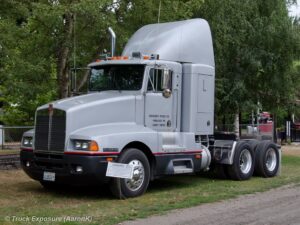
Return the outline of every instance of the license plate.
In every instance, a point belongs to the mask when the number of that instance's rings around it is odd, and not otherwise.
[[[51,172],[46,172],[46,170],[43,174],[43,180],[48,181],[55,181],[55,173]]]
[[[123,178],[128,179],[132,179],[133,175],[133,170],[134,170],[133,166],[128,164],[116,163],[108,162],[107,170],[106,172],[106,176],[111,177]]]

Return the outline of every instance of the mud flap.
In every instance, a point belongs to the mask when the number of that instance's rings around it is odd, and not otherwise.
[[[278,147],[279,157],[279,165],[278,170],[276,174],[276,176],[280,176],[281,174],[281,168],[282,156],[282,152],[281,147]]]

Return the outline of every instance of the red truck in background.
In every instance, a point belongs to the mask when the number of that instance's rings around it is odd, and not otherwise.
[[[272,115],[268,112],[263,112],[259,114],[258,119],[259,123],[258,124],[259,132],[262,133],[269,133],[271,132],[272,134],[273,126],[273,122]]]

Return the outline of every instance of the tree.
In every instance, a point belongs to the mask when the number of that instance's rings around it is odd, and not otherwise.
[[[17,124],[28,124],[28,121],[33,121],[37,102],[49,101],[52,97],[51,88],[53,83],[51,78],[48,74],[51,70],[51,61],[44,59],[40,59],[40,55],[38,51],[33,51],[36,43],[34,43],[34,34],[25,26],[30,10],[28,7],[29,2],[25,1],[21,2],[3,1],[0,12],[1,16],[0,23],[1,30],[0,45],[1,45],[0,54],[1,61],[0,74],[1,83],[0,85],[2,97],[4,101],[4,111],[5,113],[2,120],[8,124],[12,123]]]
[[[300,81],[295,77],[290,76],[289,73],[294,57],[294,51],[298,48],[296,44],[297,40],[292,24],[292,20],[288,17],[287,4],[284,0],[266,1],[259,0],[249,1],[245,0],[241,1],[236,1],[232,0],[222,1],[211,0],[206,2],[200,10],[194,15],[206,18],[209,22],[211,26],[214,40],[217,80],[216,79],[217,98],[216,109],[218,117],[221,118],[225,115],[237,114],[243,111],[249,111],[256,107],[257,102],[261,103],[265,109],[275,113],[278,108],[285,107],[287,102],[291,101],[295,85]]]
[[[85,67],[90,62],[98,58],[102,50],[109,47],[109,37],[106,29],[112,25],[118,36],[117,43],[119,53],[133,32],[138,28],[147,23],[157,23],[159,1],[153,0],[148,1],[136,0],[73,0],[36,0],[32,1],[26,0],[3,0],[0,11],[1,15],[0,26],[4,32],[0,32],[0,43],[3,47],[0,51],[1,62],[0,77],[1,81],[0,90],[3,94],[5,101],[3,120],[8,124],[29,124],[33,122],[36,107],[58,98],[68,97],[69,72],[72,67]],[[203,0],[187,0],[181,1],[161,0],[161,22],[192,17],[192,12],[200,6]],[[85,73],[83,80],[79,82],[79,87],[83,85],[89,73]]]

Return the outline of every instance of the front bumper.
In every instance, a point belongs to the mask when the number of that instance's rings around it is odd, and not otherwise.
[[[76,155],[58,154],[40,153],[36,153],[33,151],[21,150],[20,157],[21,165],[23,169],[31,178],[39,181],[43,181],[43,176],[44,172],[55,172],[55,183],[67,184],[76,185],[95,185],[108,182],[109,178],[105,176],[107,167],[107,157],[111,157],[115,159],[117,156],[113,155],[111,156],[107,155],[103,156],[89,155]],[[76,166],[82,166],[82,172],[76,172]]]

